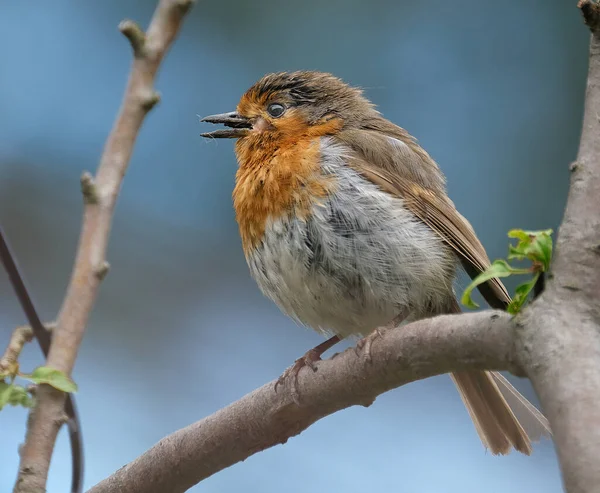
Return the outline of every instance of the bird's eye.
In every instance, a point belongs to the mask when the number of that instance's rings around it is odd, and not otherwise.
[[[272,103],[267,107],[267,111],[269,115],[275,118],[282,116],[285,111],[285,107],[281,104],[277,103]]]

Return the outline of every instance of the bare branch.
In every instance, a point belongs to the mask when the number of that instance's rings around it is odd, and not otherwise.
[[[281,443],[300,433],[316,421],[339,410],[355,405],[369,406],[380,394],[407,383],[442,373],[472,369],[487,369],[521,371],[513,358],[511,317],[503,312],[488,311],[472,314],[448,315],[413,323],[387,332],[373,342],[371,349],[371,362],[366,361],[363,354],[350,349],[317,364],[317,372],[300,371],[298,387],[302,401],[300,406],[294,403],[290,390],[285,388],[274,391],[274,382],[267,384],[217,412],[163,439],[141,456],[92,488],[87,493],[181,493],[207,477],[260,451]]]
[[[160,0],[144,39],[130,23],[120,26],[133,46],[135,57],[122,105],[114,126],[108,138],[95,178],[88,174],[82,177],[82,189],[84,197],[84,215],[78,250],[71,280],[58,317],[46,365],[70,375],[73,369],[80,344],[102,280],[108,269],[105,257],[114,209],[123,178],[127,170],[136,137],[148,111],[158,102],[159,98],[152,86],[161,61],[177,35],[185,14],[192,4],[192,0]],[[63,423],[65,394],[46,385],[40,385],[37,391],[37,405],[30,416],[25,443],[21,450],[21,461],[17,480],[14,493],[39,493],[44,492],[51,457],[59,427]]]

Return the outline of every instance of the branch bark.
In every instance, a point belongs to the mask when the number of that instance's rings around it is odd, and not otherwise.
[[[120,30],[129,38],[134,54],[134,61],[121,109],[106,143],[95,178],[84,172],[81,182],[85,205],[82,229],[76,258],[72,275],[53,335],[46,365],[70,375],[73,369],[81,341],[102,280],[109,268],[105,258],[115,204],[127,169],[137,135],[147,113],[159,100],[159,94],[153,90],[154,79],[163,58],[177,35],[183,19],[193,0],[160,0],[146,35],[129,20],[120,25]],[[64,420],[65,394],[46,385],[40,385],[37,392],[37,404],[29,418],[26,440],[21,450],[21,459],[18,476],[14,489],[14,493],[44,493],[51,457],[59,429]]]
[[[553,429],[566,491],[570,493],[596,492],[600,484],[600,469],[598,462],[600,451],[600,286],[598,281],[600,273],[600,8],[596,2],[585,0],[578,3],[586,22],[592,31],[588,76],[582,132],[577,160],[571,165],[571,181],[567,206],[559,232],[552,268],[552,275],[543,294],[517,321],[521,327],[516,333],[518,356],[534,386]]]
[[[285,442],[325,416],[354,405],[369,406],[380,394],[407,383],[439,374],[470,369],[508,370],[521,374],[521,370],[514,358],[513,337],[513,324],[509,315],[498,311],[486,311],[481,313],[442,316],[417,322],[386,332],[372,344],[370,362],[352,348],[317,363],[317,372],[301,371],[297,382],[302,405],[295,404],[289,388],[274,389],[275,382],[270,382],[234,403],[201,420],[166,437],[138,458],[92,488],[87,493],[181,493],[207,477],[260,451]]]

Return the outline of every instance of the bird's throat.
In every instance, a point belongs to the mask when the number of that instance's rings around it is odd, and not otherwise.
[[[247,255],[262,242],[268,221],[292,216],[303,219],[309,215],[312,208],[319,200],[326,196],[333,185],[331,179],[322,175],[320,163],[320,137],[305,135],[298,139],[274,139],[264,134],[260,134],[241,139],[236,143],[236,150],[239,166],[236,176],[236,183],[233,194],[233,201],[244,250]]]

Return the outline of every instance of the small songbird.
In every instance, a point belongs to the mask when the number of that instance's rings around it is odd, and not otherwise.
[[[206,117],[202,121],[230,127],[202,134],[210,138],[235,138],[238,164],[233,200],[244,252],[251,274],[264,294],[293,319],[331,337],[298,360],[292,368],[294,375],[304,366],[312,367],[324,351],[347,336],[363,336],[363,350],[367,351],[382,326],[460,311],[452,285],[460,264],[472,278],[489,266],[489,258],[468,221],[456,209],[446,192],[445,178],[435,162],[407,131],[383,118],[362,92],[330,74],[308,71],[267,74],[243,95],[235,112]],[[551,432],[547,421],[541,413],[496,372],[472,371],[451,374],[483,443],[494,454],[507,454],[512,448],[530,455],[532,441]],[[498,278],[479,286],[482,294],[491,307],[505,309],[511,298]]]

